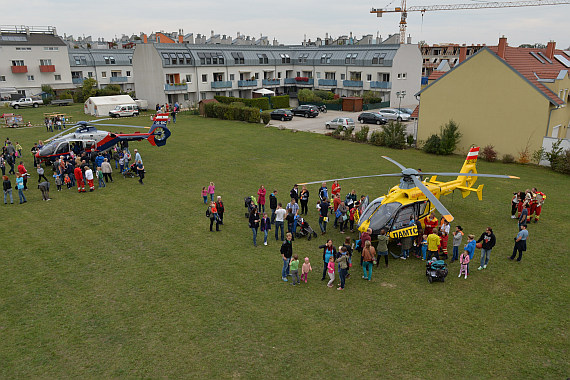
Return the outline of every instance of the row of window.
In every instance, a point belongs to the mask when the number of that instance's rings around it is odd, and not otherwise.
[[[259,73],[253,73],[253,75],[249,75],[249,73],[240,73],[240,80],[248,80],[253,77],[255,80],[259,80]],[[386,82],[390,82],[390,73],[378,73],[378,81]],[[350,72],[349,75],[350,80],[354,80],[361,81],[361,72]],[[306,76],[304,77],[312,78],[312,72],[306,72],[296,71],[296,77]],[[325,72],[325,79],[336,80],[336,72]],[[213,81],[223,81],[223,73],[213,73]],[[398,79],[407,79],[407,73],[398,73]],[[192,83],[192,74],[186,74],[186,83]],[[208,82],[208,74],[202,74],[201,77],[203,83]],[[235,74],[229,74],[229,81],[235,81]],[[373,74],[367,74],[367,81],[372,81]],[[278,71],[276,79],[282,79],[282,73]],[[346,76],[343,72],[340,75],[340,80],[345,80]],[[321,72],[316,72],[316,78],[320,79],[322,74]],[[287,73],[291,75],[293,73]],[[273,79],[268,77],[267,79]]]
[[[176,53],[170,52],[172,53],[162,53],[162,56],[164,61],[166,65],[182,65],[186,64],[187,65],[192,64],[192,58],[190,54],[188,53]]]
[[[41,66],[53,65],[52,64],[52,60],[50,59],[40,59],[39,61]],[[25,66],[24,60],[12,60],[12,66]]]
[[[33,81],[35,80],[35,76],[33,75],[27,75],[27,80],[29,81]],[[61,75],[59,74],[55,74],[54,76],[54,80],[59,81],[61,80]],[[0,76],[0,82],[6,81],[6,77],[4,76]]]
[[[73,79],[83,78],[83,72],[81,71],[73,71],[72,70],[71,75]],[[111,71],[111,77],[121,77],[123,72],[119,71]],[[94,73],[90,71],[86,73],[88,78],[92,78],[94,77]],[[107,77],[107,73],[106,71],[102,71],[101,73],[101,77],[105,78]],[[126,71],[125,74],[126,77],[131,77],[131,71]]]
[[[86,56],[82,55],[74,55],[73,58],[76,66],[77,65],[87,65],[87,61]],[[105,64],[110,65],[116,64],[116,60],[114,56],[103,56]],[[132,64],[132,55],[129,55],[128,58],[129,60],[129,64]]]

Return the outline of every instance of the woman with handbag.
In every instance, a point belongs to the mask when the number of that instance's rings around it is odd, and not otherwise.
[[[363,261],[363,277],[361,278],[371,281],[372,277],[372,271],[374,262],[376,258],[376,252],[374,248],[371,244],[370,240],[366,240],[362,253]]]

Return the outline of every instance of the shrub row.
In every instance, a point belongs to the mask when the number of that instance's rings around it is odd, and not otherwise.
[[[338,139],[345,139],[357,142],[370,143],[379,146],[384,146],[395,149],[404,149],[408,143],[410,146],[413,142],[413,135],[406,136],[405,127],[400,123],[391,122],[382,126],[382,131],[374,131],[371,135],[369,140],[368,138],[369,126],[362,126],[360,130],[352,134],[348,131],[343,131],[342,127],[340,127],[331,133],[331,136]],[[411,140],[411,144],[407,142]]]
[[[204,109],[206,117],[223,119],[224,120],[234,120],[245,121],[251,123],[260,123],[260,115],[259,108],[247,107],[240,107],[238,106],[220,103],[206,103]]]
[[[271,104],[273,108],[286,108],[290,107],[289,96],[290,95],[285,95],[283,96],[275,96],[271,97]]]
[[[257,108],[259,114],[259,109],[266,110],[270,109],[269,99],[265,97],[259,98],[249,99],[232,97],[220,96],[213,97],[219,102],[225,104],[229,104],[233,103],[238,102],[244,103],[247,107],[252,107]]]

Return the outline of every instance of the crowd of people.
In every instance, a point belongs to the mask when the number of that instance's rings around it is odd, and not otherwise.
[[[47,115],[44,119],[44,123],[46,130],[46,132],[52,132],[55,130],[61,130],[66,128],[66,120],[67,122],[65,115],[54,115],[56,116],[51,116],[47,117]]]
[[[114,159],[115,170],[122,172],[134,171],[139,178],[139,182],[143,185],[144,168],[141,156],[137,149],[134,150],[135,156],[135,164],[129,166],[131,155],[128,148],[128,141],[124,141],[105,152],[99,152],[92,150],[88,152],[82,149],[72,149],[68,155],[61,156],[53,162],[49,162],[48,166],[53,169],[53,182],[59,191],[65,188],[71,189],[76,186],[79,193],[86,192],[88,187],[90,192],[95,191],[95,180],[100,188],[105,188],[109,182],[113,183],[113,168],[111,163]],[[13,185],[9,175],[15,175],[15,187],[18,192],[20,204],[26,203],[27,199],[24,192],[28,190],[28,179],[32,176],[26,167],[22,158],[22,148],[18,143],[14,146],[8,137],[4,143],[0,157],[0,168],[2,172],[4,199],[4,204],[13,204]],[[30,149],[34,167],[38,176],[37,185],[45,202],[51,200],[50,193],[51,181],[46,177],[44,163],[36,155],[43,145],[41,140]],[[16,160],[20,160],[16,170],[15,165]],[[79,147],[80,143],[74,146]]]

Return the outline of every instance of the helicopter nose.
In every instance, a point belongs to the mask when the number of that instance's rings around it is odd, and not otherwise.
[[[361,232],[366,232],[368,229],[370,224],[370,220],[366,220],[362,222],[362,223],[358,229]]]

